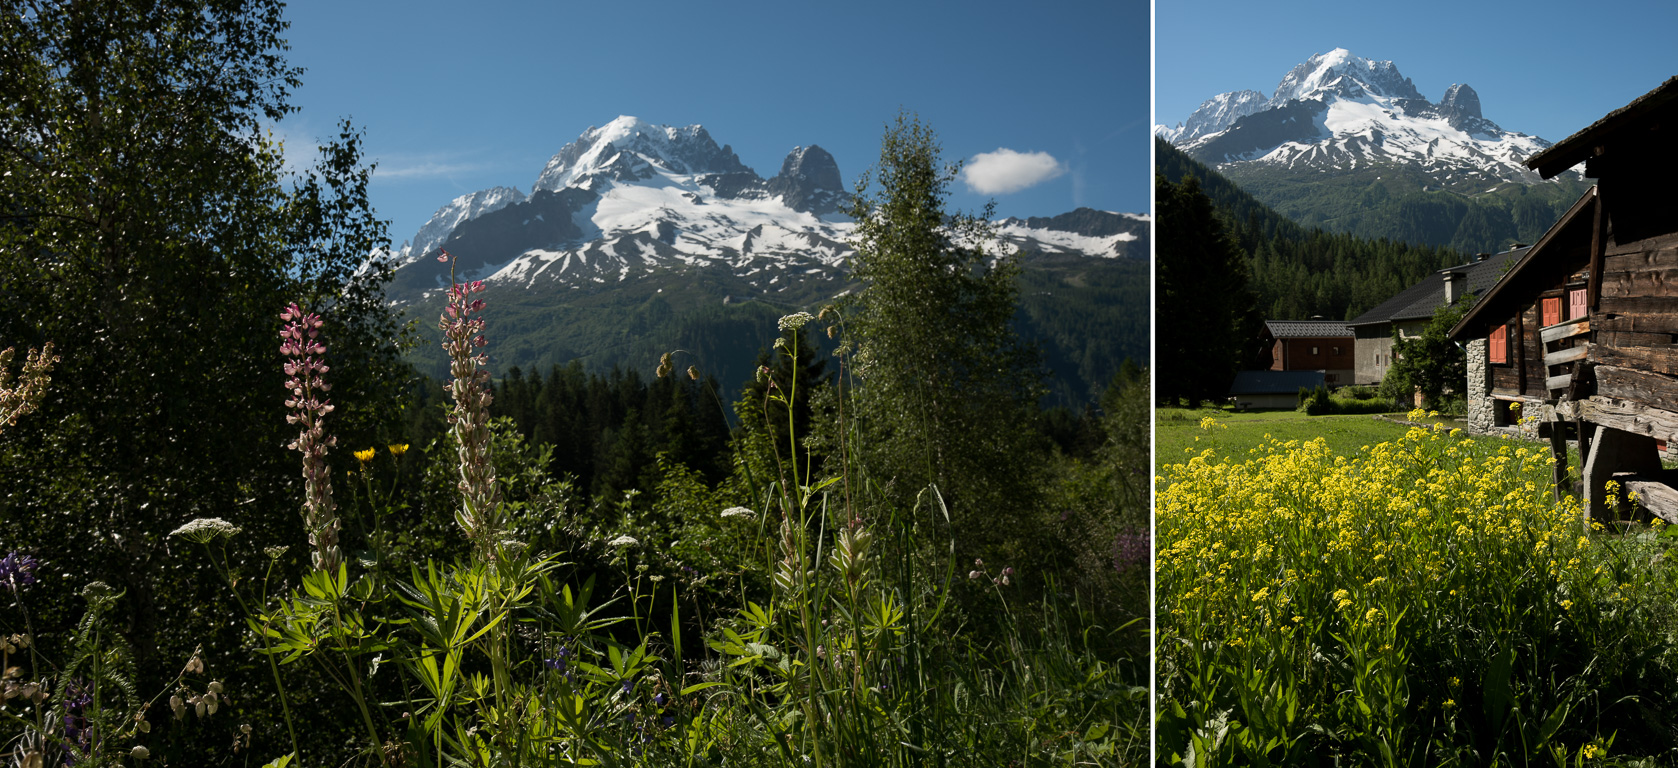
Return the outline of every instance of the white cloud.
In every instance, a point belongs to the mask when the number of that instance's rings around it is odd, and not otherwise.
[[[1006,194],[1019,191],[1064,174],[1067,169],[1058,161],[1046,152],[1021,153],[1007,148],[1000,148],[994,152],[978,154],[966,163],[961,173],[961,179],[970,190],[982,194]]]
[[[410,161],[397,160],[388,164],[380,164],[374,171],[375,178],[392,179],[447,177],[482,170],[484,166],[478,163],[460,163],[428,160]]]

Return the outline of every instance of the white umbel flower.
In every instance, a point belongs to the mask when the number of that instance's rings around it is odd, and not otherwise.
[[[812,315],[806,312],[798,312],[781,317],[778,322],[778,328],[783,331],[790,330],[797,330],[816,319]]]
[[[219,518],[197,518],[185,524],[171,532],[169,536],[179,536],[195,543],[206,544],[221,538],[234,536],[240,532],[241,528]]]

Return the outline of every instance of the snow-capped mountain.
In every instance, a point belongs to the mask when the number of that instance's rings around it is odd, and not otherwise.
[[[526,196],[516,188],[494,187],[458,197],[437,211],[401,249],[401,260],[405,262],[435,251],[455,228],[466,221],[525,200]]]
[[[1395,164],[1421,168],[1445,186],[1503,181],[1531,184],[1541,180],[1522,164],[1525,159],[1551,145],[1544,139],[1503,129],[1482,115],[1478,94],[1467,84],[1452,85],[1437,103],[1427,100],[1391,61],[1372,61],[1339,49],[1313,56],[1287,73],[1267,100],[1254,91],[1239,91],[1212,97],[1177,127],[1155,126],[1155,132],[1197,159],[1226,171],[1234,166],[1287,168],[1297,170],[1341,171]]]
[[[843,278],[853,223],[838,210],[850,199],[833,156],[818,146],[797,147],[788,154],[778,174],[766,180],[742,163],[729,145],[718,146],[702,126],[657,126],[628,116],[588,130],[553,156],[539,174],[529,197],[504,186],[464,196],[441,208],[396,255],[401,266],[391,298],[401,304],[443,287],[448,269],[428,257],[444,246],[457,258],[457,277],[525,287],[553,284],[578,289],[622,281],[661,270],[700,269],[728,272],[756,290],[782,292],[794,283]],[[1005,249],[1109,257],[1145,254],[1146,217],[1092,211],[1077,219],[1012,219],[998,223]]]
[[[1154,132],[1175,145],[1187,142],[1226,129],[1239,118],[1266,108],[1266,99],[1261,93],[1251,90],[1243,90],[1216,95],[1201,104],[1186,121],[1172,128],[1157,126]]]
[[[597,371],[614,367],[649,370],[663,352],[684,349],[729,387],[754,371],[757,352],[775,338],[777,317],[797,309],[814,310],[854,287],[848,275],[854,224],[841,210],[851,199],[834,156],[815,144],[793,148],[774,176],[764,179],[700,126],[670,127],[621,116],[601,127],[591,127],[554,154],[537,175],[528,196],[504,186],[464,196],[445,205],[400,249],[386,299],[425,320],[439,313],[451,266],[435,259],[440,247],[453,254],[456,279],[485,280],[491,325],[490,368],[501,373],[516,365],[528,371],[576,361]],[[1081,209],[1060,215],[996,221],[997,251],[1028,251],[1020,279],[1021,333],[1041,343],[1061,401],[1078,404],[1099,393],[1125,358],[1147,358],[1148,216]],[[412,355],[421,370],[443,376],[447,366],[436,344],[422,344]]]

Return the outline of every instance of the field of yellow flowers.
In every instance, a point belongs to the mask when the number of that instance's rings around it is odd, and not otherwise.
[[[1157,483],[1159,671],[1158,754],[1162,762],[1196,765],[1551,765],[1638,764],[1633,755],[1664,762],[1678,754],[1669,708],[1678,690],[1678,582],[1667,562],[1670,537],[1658,528],[1619,533],[1583,529],[1578,501],[1552,499],[1549,451],[1535,444],[1461,436],[1460,431],[1416,426],[1396,440],[1335,456],[1323,441],[1271,441],[1231,457],[1210,448],[1164,470]]]

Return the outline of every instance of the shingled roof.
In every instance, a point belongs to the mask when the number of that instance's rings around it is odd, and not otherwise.
[[[1466,275],[1462,293],[1481,296],[1495,284],[1510,264],[1530,250],[1524,247],[1488,256],[1482,260],[1436,271],[1403,291],[1347,323],[1352,327],[1399,321],[1431,318],[1438,308],[1445,305],[1445,274],[1460,273]]]
[[[1308,320],[1304,321],[1290,320],[1266,320],[1265,325],[1272,338],[1304,338],[1353,337],[1353,332],[1345,321]]]

